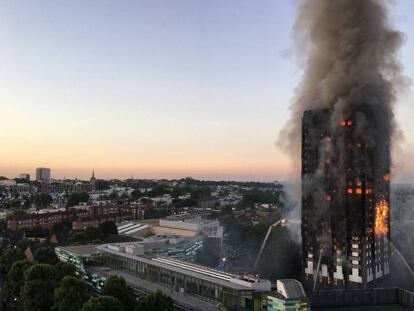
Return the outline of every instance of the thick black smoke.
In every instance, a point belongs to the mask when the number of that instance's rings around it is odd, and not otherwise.
[[[330,125],[332,134],[338,132],[340,121],[353,118],[357,122],[353,134],[358,142],[373,152],[378,148],[388,148],[392,138],[396,131],[393,108],[396,98],[397,90],[406,83],[401,73],[401,67],[396,56],[404,36],[391,28],[387,14],[388,5],[387,1],[377,0],[300,0],[299,11],[294,28],[294,33],[297,44],[297,49],[303,58],[303,63],[305,67],[302,81],[297,90],[291,108],[291,116],[279,136],[279,143],[299,164],[301,145],[301,119],[305,110],[329,107],[332,111]],[[342,142],[338,133],[338,146]],[[375,162],[381,166],[387,164]],[[348,168],[339,167],[340,171]]]

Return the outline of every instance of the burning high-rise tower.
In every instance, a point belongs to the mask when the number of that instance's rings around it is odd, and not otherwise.
[[[383,0],[299,0],[298,15],[294,29],[297,40],[299,53],[303,55],[304,74],[291,107],[292,114],[280,136],[280,143],[285,146],[297,163],[302,163],[302,232],[304,275],[307,282],[318,287],[359,288],[377,285],[390,274],[388,259],[390,230],[389,204],[390,149],[396,132],[396,127],[393,110],[398,90],[406,84],[396,55],[404,37],[390,26],[387,11],[390,2]]]
[[[386,141],[368,147],[363,138],[355,135],[359,119],[356,115],[342,118],[337,124],[332,124],[332,114],[331,109],[305,110],[302,123],[302,234],[304,278],[309,287],[314,284],[320,288],[364,288],[377,283],[390,273],[389,264],[389,145]]]

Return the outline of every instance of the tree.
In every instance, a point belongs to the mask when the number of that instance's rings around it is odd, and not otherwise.
[[[35,252],[34,259],[39,263],[54,265],[58,263],[60,261],[59,260],[55,253],[53,248],[49,247],[41,247]]]
[[[167,186],[163,185],[157,185],[149,192],[149,196],[151,197],[155,197],[162,196],[162,195],[171,193],[170,189]]]
[[[98,296],[100,297],[95,297],[88,300],[83,306],[81,310],[82,311],[123,311],[122,305],[121,304],[119,300],[113,297],[109,296]]]
[[[144,217],[146,219],[152,219],[163,218],[167,216],[169,214],[167,210],[163,208],[152,208],[145,210]]]
[[[231,205],[227,205],[223,207],[221,211],[223,215],[232,215],[233,211],[233,207]]]
[[[174,187],[173,188],[171,193],[173,198],[178,198],[180,196],[185,195],[192,192],[192,187],[184,185],[178,185]]]
[[[27,239],[22,239],[18,241],[15,244],[17,247],[24,251],[25,250],[33,244],[35,243],[31,240]]]
[[[116,224],[112,221],[108,221],[101,223],[99,226],[99,228],[105,236],[108,236],[110,234],[118,234],[118,230]]]
[[[75,232],[69,237],[68,241],[69,239],[70,244],[75,245],[77,245],[82,244],[87,242],[87,239],[85,234],[83,233],[85,232]]]
[[[132,290],[126,283],[125,279],[121,277],[117,276],[110,276],[106,281],[101,291],[102,295],[111,296],[117,298],[121,303],[124,311],[130,310],[134,310],[134,306],[136,301]]]
[[[209,197],[211,194],[211,189],[208,187],[197,187],[196,189],[192,191],[191,195],[192,199],[197,200]]]
[[[52,197],[47,193],[41,193],[35,197],[34,202],[37,206],[44,207],[45,207],[51,204],[53,201]]]
[[[20,210],[16,210],[12,212],[13,213],[9,215],[8,218],[19,218],[27,216],[27,214],[28,214],[26,210],[24,210],[18,209]]]
[[[151,204],[151,200],[149,198],[143,197],[141,199],[140,197],[140,202],[143,204]]]
[[[135,310],[138,311],[173,311],[174,309],[173,302],[172,298],[164,294],[160,291],[158,289],[158,291],[150,295],[143,298],[138,305]]]
[[[142,195],[142,194],[139,189],[135,189],[131,194],[131,198],[133,199],[137,199],[141,197]]]
[[[39,225],[37,225],[30,229],[26,229],[26,235],[29,237],[47,237],[48,233],[49,233],[48,229],[45,228]]]
[[[278,189],[277,191],[265,190],[260,190],[255,188],[246,192],[243,196],[243,198],[241,202],[240,203],[241,207],[255,207],[253,206],[257,203],[270,204],[281,204],[281,199],[280,199],[282,191]]]
[[[67,202],[67,207],[71,207],[77,205],[82,202],[86,204],[89,200],[89,194],[85,192],[72,192],[71,194],[70,192]]]
[[[50,311],[54,303],[54,289],[58,286],[59,276],[57,269],[53,266],[46,264],[35,264],[26,271],[25,276],[25,282],[22,293],[22,302],[24,311]]]
[[[83,231],[88,241],[94,240],[97,239],[103,240],[104,239],[104,235],[102,231],[98,228],[89,227]]]
[[[20,297],[21,291],[23,287],[24,283],[24,274],[33,264],[29,261],[25,259],[17,261],[12,265],[10,270],[7,275],[6,279],[5,288],[9,296],[17,298]]]
[[[174,206],[178,208],[189,207],[195,207],[197,204],[196,200],[192,199],[194,198],[189,198],[183,199],[175,198],[177,199],[173,199]]]
[[[14,262],[25,259],[25,258],[24,254],[22,250],[18,248],[9,248],[5,249],[0,257],[0,274],[4,276],[6,276]]]
[[[105,237],[103,233],[99,228],[94,228],[90,227],[85,230],[80,232],[76,232],[69,238],[69,242],[72,244],[79,243],[87,243],[94,240],[103,240]]]
[[[24,178],[15,178],[16,183],[19,184],[30,184],[30,181],[28,179]]]
[[[111,182],[106,180],[96,180],[95,184],[96,190],[100,191],[107,190],[110,188],[111,184]]]
[[[76,272],[76,268],[72,265],[65,262],[60,262],[54,266],[56,268],[58,272],[58,276],[59,280],[63,279],[64,277],[69,276],[75,277],[77,276]]]
[[[68,235],[72,228],[72,222],[69,220],[64,220],[61,222],[57,223],[53,225],[50,231],[51,234],[55,234],[57,233],[62,234],[66,236]]]
[[[85,282],[77,278],[71,276],[67,276],[63,278],[63,279],[59,287],[55,289],[54,300],[54,304],[53,309],[56,311],[65,311],[80,310],[85,302],[91,297],[87,292],[87,286]]]

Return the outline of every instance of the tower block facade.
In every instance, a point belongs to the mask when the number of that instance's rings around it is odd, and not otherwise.
[[[306,287],[316,289],[339,288],[366,288],[380,285],[390,273],[389,260],[390,248],[389,244],[390,232],[389,203],[390,189],[389,181],[390,165],[389,142],[375,142],[359,134],[358,129],[359,116],[350,114],[348,117],[334,118],[330,109],[304,111],[302,122],[302,221],[303,280]]]

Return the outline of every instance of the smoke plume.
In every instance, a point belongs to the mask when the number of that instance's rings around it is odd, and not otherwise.
[[[313,238],[306,243],[306,252],[313,251],[313,258],[323,256],[322,263],[336,263],[335,256],[343,263],[345,254],[349,254],[347,241],[354,237],[373,235],[390,238],[389,221],[389,181],[391,162],[390,150],[399,131],[395,122],[394,109],[398,92],[408,85],[398,59],[398,51],[403,42],[403,34],[393,29],[388,16],[389,2],[385,0],[299,0],[298,13],[294,28],[294,36],[304,69],[302,80],[296,91],[291,107],[291,116],[279,135],[279,144],[291,157],[293,163],[297,163],[296,172],[298,172],[302,161],[302,202],[307,202],[305,227],[308,232],[312,232]],[[317,112],[308,112],[303,119],[306,110],[320,110]],[[363,194],[366,201],[356,201]],[[365,227],[366,223],[375,224],[375,227]],[[302,150],[305,155],[300,161]]]
[[[396,132],[393,108],[396,98],[397,90],[406,84],[401,72],[401,66],[397,59],[397,52],[403,41],[403,35],[391,28],[387,14],[388,2],[384,0],[300,0],[298,15],[293,29],[299,53],[303,60],[304,70],[302,82],[298,87],[291,108],[291,116],[279,136],[279,143],[292,157],[295,163],[300,163],[301,137],[301,119],[305,110],[323,108],[330,108],[332,112],[330,125],[334,134],[341,121],[352,117],[358,120],[354,135],[369,149],[374,150],[380,145],[387,146]]]

